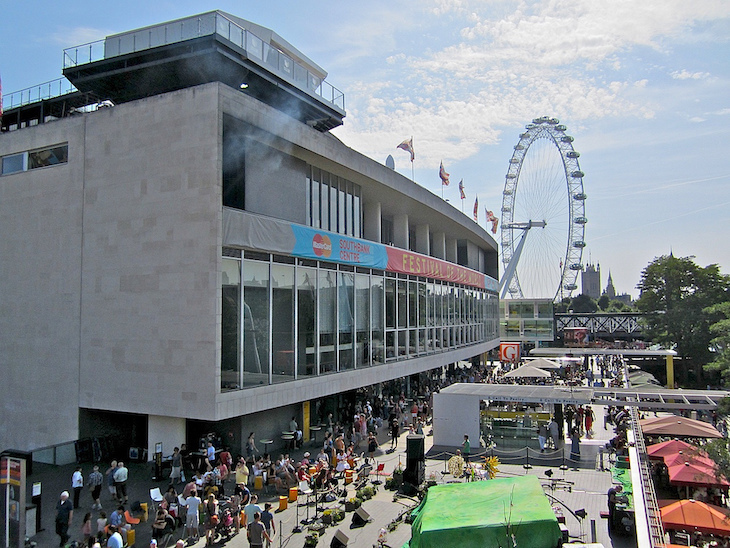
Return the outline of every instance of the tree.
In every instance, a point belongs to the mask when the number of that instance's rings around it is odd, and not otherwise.
[[[719,313],[704,310],[712,305],[729,300],[730,277],[720,273],[718,265],[713,264],[703,268],[698,266],[691,257],[677,258],[671,254],[654,259],[643,271],[638,287],[641,292],[636,307],[646,314],[644,318],[647,338],[668,348],[674,347],[684,363],[694,365],[697,384],[701,381],[701,366],[712,359],[710,326],[719,319]]]
[[[598,300],[597,302],[598,306],[602,311],[606,311],[608,308],[611,302],[611,300],[608,295],[604,293]]]
[[[581,294],[572,299],[571,304],[571,308],[574,313],[594,313],[597,311],[598,307],[595,300],[589,296],[584,294]]]
[[[719,372],[723,381],[730,381],[730,302],[726,301],[706,308],[705,312],[709,314],[718,314],[722,316],[719,320],[710,326],[710,331],[714,338],[710,341],[716,353],[713,361],[705,365],[705,370]],[[727,415],[730,410],[730,401],[726,398],[721,401],[726,404],[724,414]]]

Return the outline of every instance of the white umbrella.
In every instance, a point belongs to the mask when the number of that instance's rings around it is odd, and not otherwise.
[[[527,362],[527,366],[528,365],[536,367],[543,369],[560,369],[561,365],[553,361],[540,357]]]
[[[506,378],[548,378],[552,375],[550,373],[544,370],[534,366],[530,365],[526,365],[511,371],[503,376]]]

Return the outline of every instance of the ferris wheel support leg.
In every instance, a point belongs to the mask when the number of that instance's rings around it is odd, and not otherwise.
[[[504,298],[515,273],[524,244],[530,227],[529,226],[522,228],[523,232],[517,247],[500,281],[500,298]]]

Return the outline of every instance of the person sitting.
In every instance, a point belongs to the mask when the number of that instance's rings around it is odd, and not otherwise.
[[[319,452],[316,457],[316,460],[318,464],[323,461],[328,463],[329,461],[329,457],[327,453],[324,448],[321,448]]]
[[[158,540],[168,533],[174,532],[175,526],[174,518],[163,508],[159,508],[154,521],[152,524],[152,538]]]
[[[163,496],[164,500],[163,503],[165,508],[169,509],[173,505],[178,504],[178,495],[173,485],[170,485],[168,489]]]
[[[305,481],[309,482],[311,478],[310,477],[308,473],[307,468],[305,464],[301,464],[298,469],[297,474],[297,480],[300,482]]]

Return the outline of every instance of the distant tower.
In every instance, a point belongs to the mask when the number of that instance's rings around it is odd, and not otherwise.
[[[606,289],[604,290],[604,294],[610,298],[608,299],[614,299],[616,296],[615,288],[613,284],[611,273],[609,270],[609,274]]]
[[[600,298],[601,294],[600,269],[600,264],[595,266],[592,264],[588,264],[582,272],[581,275],[581,281],[582,293],[594,299]]]

